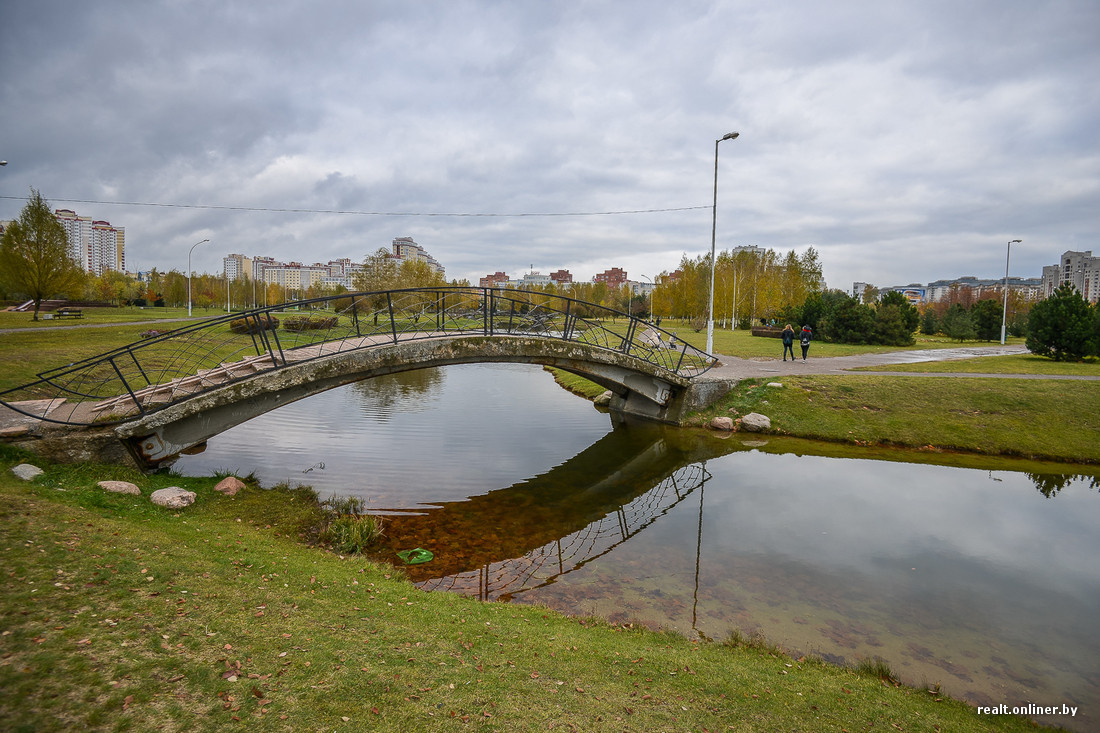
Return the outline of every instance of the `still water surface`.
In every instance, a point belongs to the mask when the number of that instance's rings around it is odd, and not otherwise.
[[[174,470],[193,476],[224,470],[255,474],[265,485],[307,483],[323,494],[358,495],[386,519],[388,550],[428,547],[437,555],[431,563],[406,568],[412,580],[427,589],[444,589],[485,598],[534,603],[721,640],[733,630],[762,635],[795,655],[814,653],[840,663],[881,656],[907,684],[935,686],[979,705],[1073,705],[1078,717],[1040,719],[1082,731],[1100,723],[1100,637],[1092,627],[1100,606],[1100,497],[1096,477],[1023,473],[1008,460],[989,470],[815,455],[813,443],[717,436],[644,424],[617,428],[588,402],[563,392],[541,368],[512,365],[469,365],[397,375],[332,390],[257,418],[210,441],[206,453],[183,457]]]

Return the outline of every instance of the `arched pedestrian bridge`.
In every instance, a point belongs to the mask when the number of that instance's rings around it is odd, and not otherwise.
[[[141,341],[83,361],[41,373],[38,381],[0,394],[0,404],[48,422],[101,431],[108,426],[143,468],[154,469],[227,429],[280,406],[341,385],[391,373],[452,364],[487,362],[531,363],[557,367],[585,377],[612,390],[611,411],[674,424],[722,393],[721,388],[694,380],[716,363],[715,358],[681,341],[672,334],[642,320],[602,306],[556,295],[489,288],[441,287],[347,294],[291,303],[222,316],[165,333],[151,332]]]

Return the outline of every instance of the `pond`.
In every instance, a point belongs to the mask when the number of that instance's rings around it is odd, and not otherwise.
[[[933,455],[864,449],[854,452],[805,441],[738,434],[724,440],[710,433],[644,424],[613,425],[608,415],[559,387],[537,366],[470,365],[420,371],[342,387],[274,411],[214,438],[203,454],[182,457],[173,470],[192,476],[223,470],[255,475],[264,485],[304,483],[327,495],[359,495],[386,523],[386,554],[417,547],[433,550],[435,560],[405,569],[423,589],[458,592],[490,600],[543,604],[569,613],[590,614],[720,641],[734,632],[761,636],[796,656],[814,654],[841,664],[880,657],[904,683],[933,688],[980,705],[1068,705],[1080,708],[1076,717],[1035,718],[1084,731],[1100,723],[1100,638],[1091,627],[1100,605],[1100,479],[1061,465],[1038,466],[1004,459],[962,459],[969,467],[935,465]]]

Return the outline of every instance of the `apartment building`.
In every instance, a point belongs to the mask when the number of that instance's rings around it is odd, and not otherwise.
[[[392,242],[393,257],[402,260],[422,261],[427,263],[434,271],[445,277],[445,268],[421,246],[414,241],[411,237],[397,237]]]
[[[109,222],[79,215],[74,211],[66,209],[57,209],[54,213],[55,218],[65,231],[68,242],[68,256],[85,271],[99,276],[110,270],[125,272],[125,228],[112,226]]]
[[[1060,285],[1067,284],[1074,286],[1089,303],[1096,303],[1100,298],[1100,257],[1094,257],[1091,250],[1082,252],[1078,251],[1067,251],[1062,254],[1058,264],[1044,267],[1041,285],[1042,297],[1049,297]]]

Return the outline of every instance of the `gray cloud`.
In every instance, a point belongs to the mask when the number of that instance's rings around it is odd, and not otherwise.
[[[127,227],[127,261],[132,268],[185,268],[187,247],[205,237],[212,241],[194,253],[196,268],[214,272],[229,251],[309,261],[364,256],[398,236],[413,236],[445,265],[451,278],[564,267],[583,279],[614,265],[651,277],[709,249],[714,139],[734,129],[742,136],[721,146],[718,235],[720,248],[750,243],[785,250],[819,249],[829,286],[848,288],[854,279],[885,285],[970,274],[992,278],[1003,274],[1005,242],[1018,238],[1011,274],[1035,277],[1065,249],[1097,249],[1100,178],[1099,6],[1087,0],[952,3],[660,2],[517,4],[482,1],[400,4],[376,2],[42,2],[0,9],[0,147],[1,219],[16,215],[32,185],[54,204]],[[702,208],[615,216],[388,216],[185,208],[190,204],[223,207],[400,213],[523,214]],[[64,200],[171,203],[167,208]]]

